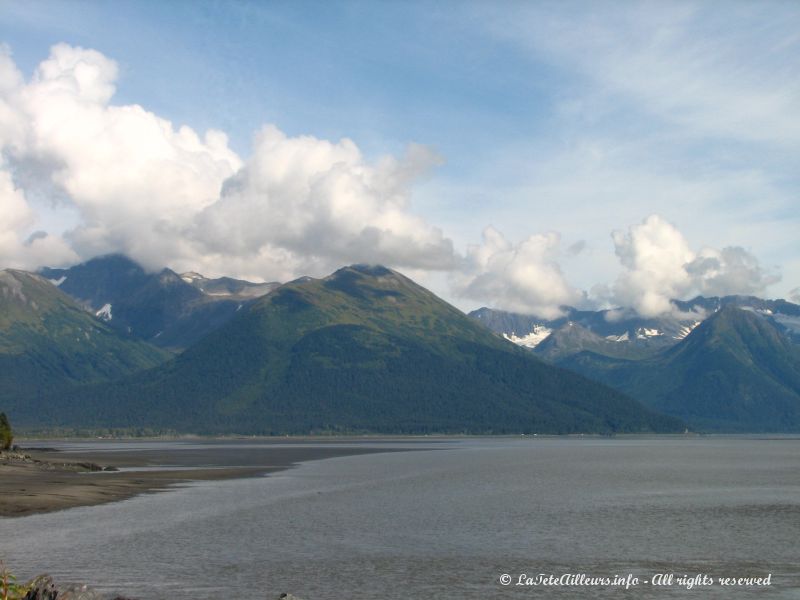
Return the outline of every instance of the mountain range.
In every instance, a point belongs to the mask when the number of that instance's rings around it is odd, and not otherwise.
[[[342,269],[323,279],[304,278],[281,286],[239,311],[237,315],[171,361],[121,380],[70,388],[19,408],[17,421],[26,425],[43,413],[42,405],[60,426],[158,427],[208,433],[305,433],[315,431],[534,433],[677,431],[684,427],[679,420],[657,414],[620,393],[565,370],[548,365],[486,329],[409,279],[384,267],[354,266]]]
[[[306,277],[281,285],[162,270],[151,273],[122,255],[109,255],[66,269],[44,269],[38,274],[12,270],[0,271],[0,403],[22,426],[151,428],[213,433],[304,433],[315,431],[542,433],[682,430],[684,426],[707,431],[800,431],[797,340],[800,306],[785,301],[736,296],[675,301],[673,314],[646,319],[627,309],[592,311],[564,308],[564,317],[550,321],[483,308],[467,316],[399,273],[377,266],[352,265],[321,279]]]
[[[557,321],[540,321],[534,318],[483,309],[470,314],[475,319],[501,330],[506,338],[526,347],[549,363],[566,368],[618,389],[655,410],[683,419],[692,427],[699,430],[740,431],[800,431],[800,348],[797,343],[800,306],[781,300],[763,300],[743,295],[720,298],[699,298],[686,302],[674,301],[675,313],[658,319],[642,319],[628,311],[579,311],[567,309],[567,316]]]
[[[762,316],[793,342],[800,343],[800,306],[784,300],[765,300],[751,296],[698,297],[688,301],[672,300],[673,311],[657,317],[642,317],[629,307],[600,310],[580,310],[570,307],[562,307],[563,316],[555,319],[543,319],[533,316],[496,310],[485,307],[471,312],[469,316],[518,345],[536,350],[552,333],[560,331],[561,342],[557,344],[549,343],[536,351],[551,358],[555,355],[559,357],[584,350],[584,345],[589,343],[602,353],[642,358],[679,342],[706,318],[724,307],[732,306],[751,311]],[[569,336],[575,339],[576,345],[566,343]],[[578,331],[587,332],[578,339]]]
[[[558,364],[597,380],[607,383],[657,410],[683,419],[693,427],[704,430],[743,431],[796,431],[800,429],[800,348],[766,318],[754,312],[727,305],[705,320],[681,342],[653,356],[640,360],[616,359],[589,351],[583,351],[560,360]]]

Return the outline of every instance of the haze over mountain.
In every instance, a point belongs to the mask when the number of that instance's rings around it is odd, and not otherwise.
[[[0,274],[0,397],[6,410],[39,394],[62,390],[65,386],[114,378],[157,365],[167,359],[168,353],[150,345],[136,340],[126,339],[78,306],[74,300],[40,276],[17,270],[2,270]]]
[[[180,275],[166,268],[156,273],[148,273],[138,264],[123,255],[106,255],[66,269],[43,268],[40,273],[122,334],[148,341],[158,346],[174,350],[183,350],[225,323],[239,310],[253,300],[277,287],[278,283],[254,283],[230,278],[208,279],[197,273],[191,272]]]
[[[351,266],[322,279],[304,278],[284,285],[244,308],[230,321],[169,362],[119,383],[89,387],[43,401],[50,407],[58,405],[56,421],[63,425],[132,427],[144,425],[187,431],[261,433],[327,431],[430,432],[556,432],[682,431],[682,422],[653,413],[623,395],[572,373],[548,365],[492,333],[406,277],[382,267]],[[29,412],[17,419],[27,423],[38,411],[32,405]]]

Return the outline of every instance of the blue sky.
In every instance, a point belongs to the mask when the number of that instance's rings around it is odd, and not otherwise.
[[[209,231],[182,223],[171,232],[190,237],[180,248],[159,252],[178,269],[202,257],[199,267],[253,277],[286,277],[301,269],[320,275],[338,260],[369,260],[372,256],[405,270],[463,308],[486,304],[545,314],[561,303],[632,303],[645,312],[661,310],[643,297],[739,292],[788,297],[800,284],[798,176],[800,153],[800,6],[791,2],[450,2],[1,2],[0,31],[27,85],[54,43],[94,50],[116,63],[115,92],[106,106],[138,106],[175,126],[187,125],[201,136],[208,128],[223,131],[252,182],[258,133],[265,124],[275,125],[289,141],[305,136],[335,144],[348,137],[361,153],[348,164],[359,174],[390,156],[402,162],[410,144],[427,147],[427,157],[404,186],[400,217],[393,197],[369,198],[360,224],[331,223],[331,237],[353,234],[353,240],[313,246],[308,239],[327,227],[322,222],[288,240],[277,234],[305,219],[294,210],[271,238],[233,249],[231,244],[208,242]],[[55,233],[61,220],[73,259],[102,250],[125,250],[147,263],[154,260],[115,225],[102,219],[127,218],[120,206],[101,214],[78,188],[53,191],[62,198],[52,206],[40,199],[46,192],[25,188],[22,151],[6,150],[6,164],[39,219],[23,227]],[[236,212],[216,210],[217,218],[228,221],[257,213],[269,221],[290,198],[275,197],[261,214],[254,183]],[[391,249],[416,244],[433,250],[430,260]],[[377,229],[387,234],[372,248],[363,231]],[[414,226],[405,211],[428,237],[402,242]],[[239,227],[226,232],[247,240],[255,235]],[[210,198],[201,207],[208,223]]]
[[[212,127],[227,131],[237,152],[247,153],[253,132],[264,122],[275,123],[292,136],[309,133],[328,139],[352,138],[371,153],[398,152],[410,141],[430,144],[448,156],[468,157],[462,142],[490,144],[491,139],[525,140],[546,129],[559,84],[568,75],[531,59],[509,42],[475,30],[470,18],[452,13],[459,5],[445,3],[437,9],[426,3],[224,2],[33,2],[7,5],[4,39],[11,45],[18,66],[31,73],[53,43],[62,41],[98,50],[117,61],[122,70],[116,102],[139,103],[177,123],[188,123],[200,131]],[[464,163],[461,159],[451,165],[455,172]]]

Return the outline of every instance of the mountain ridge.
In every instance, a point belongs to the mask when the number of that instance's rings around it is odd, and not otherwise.
[[[112,254],[98,257],[66,269],[41,268],[40,273],[94,314],[106,320],[110,326],[122,334],[174,351],[182,351],[230,319],[243,307],[276,287],[276,283],[257,284],[231,278],[208,279],[197,273],[179,274],[167,268],[150,274],[140,265],[124,255]]]
[[[633,431],[683,431],[681,421],[658,415],[621,394],[575,374],[548,365],[492,333],[405,276],[380,266],[352,265],[321,279],[305,278],[286,283],[241,311],[236,317],[169,362],[121,383],[87,387],[61,399],[62,417],[98,424],[128,427],[143,425],[147,415],[158,415],[160,422],[147,424],[194,432],[299,433],[330,431],[401,433],[573,433]]]
[[[616,348],[608,344],[594,344],[598,347],[604,346],[609,356],[626,356],[632,358],[645,358],[667,347],[677,344],[705,319],[723,307],[734,306],[751,310],[766,317],[789,339],[795,343],[800,343],[800,306],[782,299],[765,300],[752,296],[705,297],[699,296],[687,301],[673,300],[674,312],[657,317],[642,317],[628,307],[598,310],[580,310],[566,306],[561,308],[565,316],[549,320],[534,316],[495,310],[484,307],[469,313],[470,317],[480,322],[496,333],[549,359],[550,351],[545,352],[536,348],[555,332],[572,324],[577,324],[597,335],[622,347]],[[580,343],[571,349],[562,343],[559,357],[582,351]]]

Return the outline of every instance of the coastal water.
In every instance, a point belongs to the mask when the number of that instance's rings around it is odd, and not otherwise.
[[[444,598],[749,598],[800,598],[800,437],[654,437],[650,438],[541,438],[449,440],[442,443],[386,444],[413,451],[353,456],[311,462],[267,477],[198,483],[105,505],[0,521],[0,555],[17,574],[49,572],[59,580],[88,582],[102,590],[145,599],[271,598],[288,591],[306,600]],[[516,585],[523,573],[537,581],[539,574],[560,579],[564,574],[612,579],[599,585]],[[764,577],[771,575],[769,586],[720,586],[718,578]],[[689,587],[699,574],[713,578],[713,585]],[[672,585],[652,585],[658,574],[673,575]],[[614,584],[613,577],[639,581],[628,589]]]

